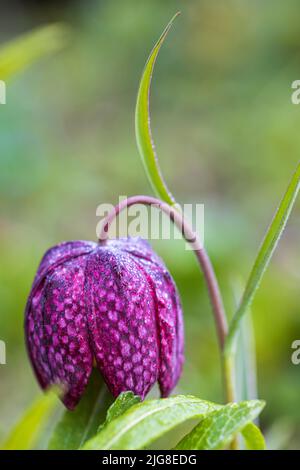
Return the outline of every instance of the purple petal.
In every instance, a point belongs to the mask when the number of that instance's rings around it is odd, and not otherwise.
[[[98,366],[112,394],[116,396],[123,391],[130,390],[139,395],[144,397],[158,377],[158,357],[157,332],[155,317],[154,295],[146,277],[141,271],[132,256],[111,246],[101,246],[88,257],[86,272],[86,301],[88,308],[88,321],[94,352]]]
[[[44,256],[41,262],[32,287],[27,303],[25,313],[25,326],[27,347],[33,368],[40,384],[43,389],[47,388],[52,381],[52,374],[49,365],[48,356],[46,350],[46,343],[45,334],[43,326],[44,322],[43,311],[45,299],[44,288],[47,276],[58,266],[74,256],[76,257],[88,253],[97,245],[91,242],[78,241],[62,243],[48,250]]]
[[[162,396],[164,397],[168,396],[176,385],[182,371],[182,367],[184,360],[184,334],[183,327],[182,310],[178,293],[174,281],[161,260],[160,264],[151,262],[145,259],[139,259],[139,263],[143,268],[147,274],[150,283],[152,283],[156,298],[156,307],[159,337],[160,359],[159,375],[158,379]]]
[[[97,244],[93,242],[87,241],[80,241],[73,241],[63,242],[47,250],[41,261],[35,277],[34,283],[47,274],[49,270],[55,269],[55,267],[69,259],[86,254],[87,254],[96,248]]]
[[[122,238],[109,240],[107,243],[107,246],[111,246],[116,249],[120,249],[130,254],[135,256],[137,258],[143,258],[154,263],[162,264],[162,262],[158,255],[154,252],[151,246],[148,241],[139,237],[133,238]]]
[[[67,389],[63,401],[68,408],[73,409],[78,402],[86,386],[92,370],[93,356],[89,343],[89,339],[84,301],[84,271],[86,263],[86,257],[80,257],[67,262],[57,267],[52,275],[48,277],[45,286],[44,295],[43,318],[44,340],[46,352],[51,371],[51,383],[64,385]]]
[[[28,300],[25,313],[25,328],[27,348],[30,359],[37,378],[40,384],[43,389],[47,388],[51,381],[51,371],[48,362],[48,360],[44,343],[43,316],[44,290],[44,282],[40,282],[31,294]]]

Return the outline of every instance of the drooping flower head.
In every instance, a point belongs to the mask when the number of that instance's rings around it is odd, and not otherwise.
[[[36,274],[26,307],[25,329],[28,351],[37,379],[43,389],[52,384],[63,384],[66,390],[63,401],[69,409],[73,409],[81,398],[89,379],[95,361],[111,393],[116,396],[123,391],[130,390],[144,398],[154,383],[158,380],[162,397],[168,396],[180,377],[183,361],[183,326],[181,305],[175,284],[161,259],[155,254],[147,242],[138,238],[108,240],[105,244],[82,241],[65,242],[48,250],[42,260]]]

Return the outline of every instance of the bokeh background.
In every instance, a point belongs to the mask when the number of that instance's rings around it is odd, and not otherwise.
[[[179,201],[205,203],[205,242],[215,265],[229,314],[234,310],[236,293],[247,277],[260,242],[299,158],[300,146],[300,107],[291,104],[291,83],[300,77],[300,13],[298,0],[227,0],[220,2],[205,0],[117,0],[41,2],[3,0],[1,4],[0,38],[3,42],[40,25],[58,21],[68,24],[73,29],[69,42],[62,51],[39,62],[10,82],[7,93],[7,106],[0,106],[0,190],[1,194],[0,247],[0,338],[7,344],[7,366],[0,366],[0,438],[17,419],[39,390],[30,367],[24,346],[23,325],[24,306],[38,262],[46,249],[62,240],[77,239],[95,239],[96,207],[102,202],[117,203],[119,195],[152,194],[135,146],[133,115],[138,82],[147,55],[168,20],[179,9],[182,13],[161,52],[154,76],[151,105],[153,131],[162,168],[169,185]],[[300,208],[298,203],[252,307],[256,343],[259,397],[266,400],[267,406],[261,417],[261,424],[271,448],[300,448],[300,368],[291,363],[291,342],[300,338],[299,261]],[[155,248],[165,260],[179,287],[185,314],[186,338],[186,366],[177,391],[194,394],[209,400],[222,401],[219,360],[213,321],[202,277],[192,253],[185,251],[183,242],[155,242]]]

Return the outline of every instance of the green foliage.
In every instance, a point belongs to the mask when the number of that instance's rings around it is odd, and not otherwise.
[[[256,400],[244,402],[225,405],[224,407],[211,413],[204,419],[186,436],[182,439],[176,447],[179,450],[213,450],[224,449],[239,432],[250,422],[256,418],[264,407],[264,402]],[[252,440],[248,429],[247,437],[247,441],[250,447]]]
[[[253,423],[248,423],[242,430],[241,432],[245,442],[247,451],[248,450],[264,450],[266,449],[266,445],[265,440],[259,428]]]
[[[2,109],[1,142],[2,205],[4,210],[4,229],[1,234],[1,285],[2,311],[0,325],[2,339],[9,337],[10,348],[14,350],[14,373],[5,367],[1,369],[1,432],[6,430],[35,390],[23,347],[22,312],[29,286],[41,252],[56,241],[73,237],[90,238],[94,225],[94,213],[90,201],[111,201],[122,187],[125,194],[140,192],[142,188],[139,168],[135,163],[130,130],[130,113],[138,70],[144,53],[141,37],[150,42],[153,32],[169,13],[174,3],[145,0],[137,10],[135,0],[110,2],[102,0],[88,11],[70,10],[70,18],[75,17],[79,25],[79,41],[73,43],[64,56],[45,64],[41,74],[38,66],[33,70],[32,81],[14,87],[16,98],[9,108]],[[176,183],[176,190],[187,200],[210,201],[206,236],[227,300],[229,280],[238,272],[244,272],[249,262],[249,256],[264,223],[266,210],[279,190],[284,176],[294,164],[300,141],[298,129],[299,106],[292,106],[289,99],[290,77],[297,77],[298,67],[295,55],[300,39],[297,21],[298,0],[274,1],[274,15],[270,15],[270,6],[258,4],[231,5],[230,13],[206,0],[190,2],[177,36],[176,59],[170,54],[160,65],[158,97],[163,98],[155,113],[161,126],[157,130],[170,180]],[[299,302],[297,251],[297,236],[292,233],[266,278],[255,305],[254,318],[260,367],[264,371],[260,391],[270,404],[262,421],[265,430],[281,416],[285,416],[288,431],[284,446],[299,446],[299,370],[288,361],[288,349],[299,326],[298,308]],[[180,289],[186,316],[187,360],[179,390],[183,393],[194,392],[217,401],[222,398],[218,376],[217,357],[208,305],[193,257],[183,252],[179,243],[156,243],[162,255],[166,257]],[[68,123],[68,132],[61,133],[62,123]],[[70,215],[60,224],[60,212]],[[126,70],[121,81],[118,73],[124,66]],[[34,103],[29,114],[26,102]],[[113,19],[123,17],[122,25]],[[296,212],[295,229],[297,233],[298,220]],[[283,426],[279,426],[279,434],[283,434]],[[216,34],[216,23],[221,26]]]
[[[250,311],[249,315],[245,316],[242,321],[237,347],[236,358],[236,378],[237,400],[240,401],[255,399],[258,397],[257,384],[256,358],[255,343],[255,339],[253,327],[253,318]]]
[[[140,397],[136,396],[131,392],[122,393],[107,410],[112,398],[95,370],[86,391],[75,411],[65,411],[56,425],[50,439],[48,450],[103,450],[107,449],[114,450],[136,450],[144,448],[180,424],[191,419],[200,419],[200,424],[180,442],[176,448],[181,449],[210,449],[223,448],[237,432],[243,431],[247,448],[253,448],[258,449],[263,447],[263,438],[255,426],[244,427],[258,416],[264,405],[262,401],[252,401],[222,406],[191,396],[180,395],[163,399],[141,401]],[[52,411],[57,403],[57,396],[47,393],[31,406],[25,415],[12,431],[2,447],[4,449],[31,449],[40,437]]]
[[[109,423],[120,416],[132,406],[136,404],[141,402],[141,397],[134,395],[134,393],[130,391],[124,392],[120,394],[110,407],[107,412],[106,419],[98,428],[98,432],[102,431]]]
[[[220,406],[191,396],[186,396],[180,395],[164,399],[152,400],[148,400],[133,406],[117,418],[110,422],[103,428],[101,432],[87,442],[81,449],[86,450],[109,449],[111,450],[118,449],[126,450],[133,449],[142,449],[161,436],[181,423],[192,418],[203,418],[210,412]]]
[[[86,390],[80,402],[74,411],[66,410],[57,424],[50,439],[48,448],[52,450],[56,449],[63,450],[68,450],[77,449],[83,445],[85,441],[95,434],[100,424],[105,417],[107,408],[111,402],[112,398],[102,380],[98,370],[93,371],[93,372]]]
[[[1,449],[6,450],[26,450],[34,448],[36,443],[39,439],[48,421],[50,416],[54,411],[58,403],[57,395],[52,390],[37,399],[28,409],[19,421],[14,427],[4,442],[1,446]]]
[[[298,164],[297,168],[292,178],[285,194],[281,202],[263,241],[248,280],[240,305],[231,323],[228,337],[226,343],[226,349],[230,350],[234,347],[234,343],[236,336],[240,329],[241,324],[241,320],[246,313],[250,306],[264,274],[268,266],[289,218],[300,188],[300,164]]]
[[[59,50],[64,46],[69,35],[69,31],[65,26],[58,24],[52,24],[54,25],[45,26],[11,41],[0,48],[0,80],[6,80],[18,72],[23,70],[42,57]]]
[[[158,41],[155,45],[149,57],[143,72],[139,87],[136,106],[135,124],[137,145],[148,177],[154,191],[161,199],[172,205],[175,203],[173,196],[168,189],[161,172],[155,150],[155,146],[153,141],[150,124],[150,106],[149,101],[152,76],[155,63],[160,49],[172,25],[174,20],[178,15],[177,13],[168,24]]]

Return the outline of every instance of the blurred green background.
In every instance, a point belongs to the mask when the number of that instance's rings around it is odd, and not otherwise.
[[[215,265],[229,313],[235,308],[234,287],[246,280],[259,244],[299,158],[300,144],[300,107],[291,104],[291,83],[300,77],[300,10],[298,0],[227,0],[220,2],[205,0],[100,0],[96,1],[40,2],[3,2],[0,23],[0,38],[3,42],[39,25],[55,21],[64,22],[72,27],[72,36],[67,46],[60,52],[39,62],[9,83],[7,91],[7,104],[0,107],[0,159],[1,223],[0,238],[0,338],[7,344],[7,366],[0,366],[0,438],[14,422],[39,391],[25,351],[23,329],[24,306],[38,262],[47,248],[63,240],[76,239],[96,239],[96,207],[103,202],[117,203],[119,195],[152,194],[135,146],[133,115],[138,82],[147,55],[170,17],[179,9],[183,12],[164,45],[155,72],[151,102],[153,131],[162,168],[170,188],[180,203],[196,202],[205,204],[205,230],[206,244]],[[299,247],[300,213],[298,204],[253,305],[258,367],[258,395],[268,403],[260,421],[271,448],[300,448],[300,368],[291,363],[291,343],[300,337],[299,292]],[[192,253],[184,250],[184,242],[161,242],[153,244],[172,272],[181,293],[185,316],[186,340],[186,366],[177,391],[194,394],[209,400],[222,401],[219,359],[210,306],[202,277]]]

